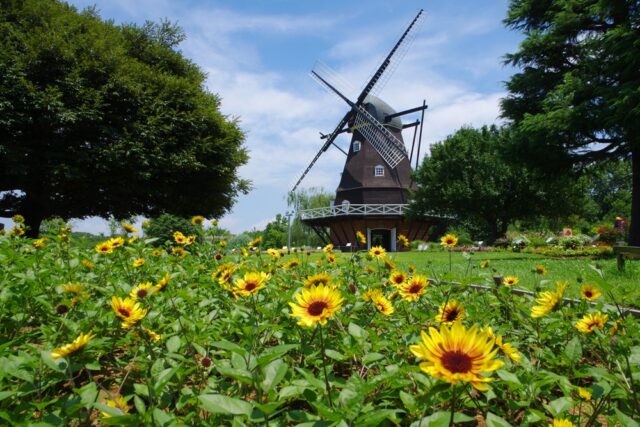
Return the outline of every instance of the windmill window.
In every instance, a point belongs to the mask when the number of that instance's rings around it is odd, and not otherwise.
[[[357,140],[353,142],[353,152],[359,152],[361,149],[361,141],[359,141]]]
[[[384,175],[384,166],[380,165],[376,165],[374,171],[374,176],[379,177],[383,177]]]

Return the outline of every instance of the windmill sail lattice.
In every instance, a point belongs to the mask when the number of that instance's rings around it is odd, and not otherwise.
[[[407,158],[407,153],[403,143],[401,142],[369,113],[363,107],[359,107],[356,116],[355,123],[355,127],[373,147],[380,155],[390,168],[395,168],[403,159]]]

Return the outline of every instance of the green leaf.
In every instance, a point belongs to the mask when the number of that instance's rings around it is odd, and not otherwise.
[[[155,423],[160,425],[163,426],[169,423],[175,419],[170,415],[158,408],[153,409],[153,418]]]
[[[280,383],[286,374],[288,370],[288,366],[282,359],[278,359],[273,361],[263,369],[264,378],[260,385],[263,391],[267,393]]]
[[[145,397],[149,397],[149,390],[147,385],[143,384],[135,383],[134,385],[134,389],[137,395],[139,395]]]
[[[263,351],[258,357],[257,362],[259,366],[263,366],[269,363],[274,360],[279,358],[291,350],[298,347],[298,344],[285,344],[271,347]]]
[[[217,341],[210,344],[213,347],[219,348],[233,352],[238,354],[242,356],[244,356],[247,354],[247,350],[229,341],[223,340],[221,341]]]
[[[249,402],[223,395],[217,394],[204,394],[197,397],[199,398],[201,407],[209,412],[225,414],[250,416],[253,410],[253,406]]]
[[[146,413],[146,406],[144,402],[139,396],[135,395],[134,398],[134,405],[138,413],[142,414]]]
[[[565,348],[564,353],[568,361],[572,364],[578,362],[582,355],[582,346],[578,337],[577,336],[571,339]]]
[[[81,388],[76,390],[77,393],[80,397],[82,405],[87,409],[92,407],[94,402],[96,402],[98,396],[98,392],[97,385],[93,382],[87,384]]]
[[[412,395],[401,390],[399,394],[399,396],[405,407],[409,412],[411,412],[415,411],[416,407],[416,401],[413,395]]]
[[[450,411],[440,411],[428,416],[423,418],[411,424],[411,427],[448,427],[450,422]],[[456,412],[454,415],[454,422],[459,423],[473,421],[474,419],[464,414]]]
[[[220,374],[234,379],[247,384],[252,384],[253,380],[253,376],[248,370],[244,369],[235,368],[222,366],[218,365],[216,369]]]
[[[166,341],[166,347],[168,351],[173,353],[177,353],[182,345],[180,337],[176,335],[174,335]]]
[[[623,413],[617,408],[615,408],[615,412],[617,417],[618,422],[620,423],[621,427],[639,427],[640,424],[636,421],[627,415]]]
[[[570,398],[565,396],[552,401],[545,405],[545,406],[554,417],[556,417],[567,411],[571,408],[573,404],[573,400]]]
[[[368,336],[368,332],[355,323],[351,322],[348,326],[348,330],[349,334],[358,339],[366,339]]]
[[[486,426],[489,427],[512,427],[511,424],[502,418],[496,415],[491,412],[488,412],[486,418]]]
[[[496,372],[498,376],[498,377],[509,384],[514,385],[518,388],[522,387],[522,385],[518,377],[514,374],[510,372],[503,370],[499,370],[497,371]]]
[[[165,386],[172,378],[175,374],[180,368],[180,366],[174,366],[176,367],[164,369],[157,376],[156,382],[153,389],[157,392],[161,392]]]
[[[346,359],[345,355],[337,351],[330,349],[326,349],[325,352],[326,356],[330,358],[338,361],[342,361]]]
[[[382,359],[386,357],[383,354],[375,352],[371,352],[373,353],[368,353],[363,356],[362,361],[363,364],[368,364]]]

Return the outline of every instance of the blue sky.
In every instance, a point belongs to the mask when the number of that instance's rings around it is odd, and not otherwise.
[[[278,0],[264,1],[150,0],[72,0],[79,10],[94,4],[103,18],[119,23],[143,23],[147,20],[167,19],[180,25],[188,38],[178,48],[208,73],[208,89],[222,97],[222,113],[240,119],[251,159],[240,171],[242,177],[252,180],[254,189],[247,196],[241,196],[231,212],[221,219],[221,225],[235,233],[261,227],[286,210],[286,193],[321,146],[318,132],[330,132],[345,112],[345,104],[319,86],[308,74],[318,59],[334,69],[357,90],[367,79],[420,8],[425,10],[426,18],[411,49],[379,95],[398,111],[420,105],[424,98],[429,106],[425,119],[423,150],[463,126],[499,123],[499,99],[505,95],[504,82],[514,70],[502,64],[504,54],[515,51],[522,36],[504,28],[501,21],[506,16],[507,0],[405,1],[371,0],[366,2]],[[302,187],[320,186],[333,192],[337,186],[345,156],[335,149],[329,149],[302,183]],[[106,221],[92,218],[74,222],[74,230],[107,233]],[[349,144],[346,135],[339,141],[342,146]]]

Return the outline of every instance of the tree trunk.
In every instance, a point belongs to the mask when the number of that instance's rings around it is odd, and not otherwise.
[[[26,236],[32,238],[36,238],[39,236],[40,226],[45,216],[44,204],[32,193],[28,192],[27,193],[21,207],[20,214],[24,216],[25,220],[25,224],[27,227]]]
[[[630,141],[632,145],[631,154],[632,152],[632,185],[631,212],[630,225],[628,239],[629,245],[634,246],[640,246],[640,145],[640,139]]]

